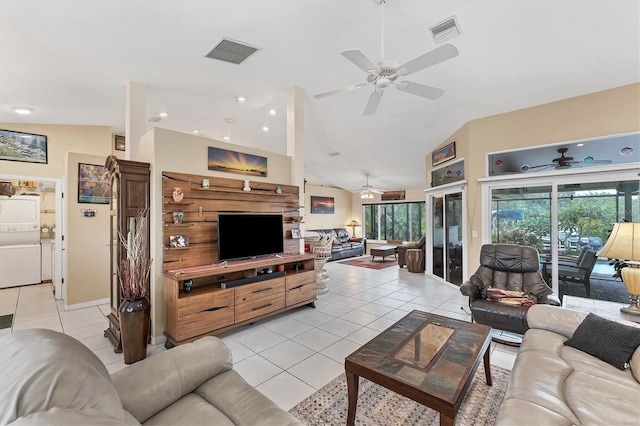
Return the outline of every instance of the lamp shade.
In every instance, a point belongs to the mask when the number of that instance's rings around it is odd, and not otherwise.
[[[357,227],[361,225],[355,220],[352,220],[347,226],[353,227]]]
[[[640,261],[640,223],[629,222],[623,223],[615,223],[611,233],[606,243],[596,255],[612,259],[616,259],[632,261]]]

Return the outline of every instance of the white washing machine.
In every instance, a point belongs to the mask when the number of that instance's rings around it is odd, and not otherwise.
[[[40,221],[40,196],[15,196],[11,197],[0,196],[0,288],[41,283],[41,273]]]

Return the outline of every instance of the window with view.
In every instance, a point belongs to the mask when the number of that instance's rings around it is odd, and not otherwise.
[[[364,206],[365,237],[369,239],[380,240],[392,240],[417,241],[425,234],[426,226],[426,204],[423,202],[410,202],[404,203],[371,204]]]

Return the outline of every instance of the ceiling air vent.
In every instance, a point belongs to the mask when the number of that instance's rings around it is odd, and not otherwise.
[[[236,64],[240,64],[259,49],[255,47],[239,42],[228,39],[222,39],[206,56],[206,57],[220,60]]]
[[[457,17],[453,16],[429,28],[434,39],[436,44],[440,44],[451,39],[456,37],[461,34],[460,28],[457,21]]]
[[[158,122],[162,120],[162,118],[158,116],[154,116],[149,119],[149,122]]]

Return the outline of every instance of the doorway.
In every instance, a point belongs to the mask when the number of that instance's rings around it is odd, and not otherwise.
[[[27,194],[40,196],[40,234],[41,256],[41,282],[49,282],[53,284],[55,299],[65,299],[63,280],[64,273],[63,266],[63,213],[62,192],[63,186],[62,179],[14,175],[0,175],[0,181],[11,182],[15,189],[15,195]]]
[[[425,191],[427,195],[427,205],[428,211],[427,215],[431,220],[426,247],[432,251],[431,256],[427,256],[427,263],[426,268],[427,274],[437,277],[445,281],[458,286],[462,284],[466,278],[465,271],[466,260],[464,239],[466,226],[466,216],[465,211],[466,201],[465,184],[458,182],[452,186],[440,187]]]

